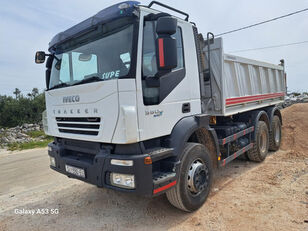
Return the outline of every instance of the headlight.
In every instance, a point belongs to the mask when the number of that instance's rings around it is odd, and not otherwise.
[[[52,151],[52,147],[50,146],[48,146],[48,151],[52,152],[50,151]]]
[[[50,165],[54,167],[56,167],[56,163],[55,158],[50,156]]]
[[[111,183],[113,186],[117,186],[119,187],[131,189],[135,188],[135,186],[134,175],[123,174],[115,173],[111,173],[110,175],[110,179]]]

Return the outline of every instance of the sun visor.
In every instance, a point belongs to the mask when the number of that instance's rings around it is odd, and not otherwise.
[[[95,15],[68,29],[63,32],[61,32],[54,36],[49,44],[49,50],[56,45],[65,41],[71,38],[77,37],[82,34],[95,27],[95,26],[99,24],[103,24],[116,19],[132,16],[136,6],[140,4],[140,2],[134,1],[126,1],[114,5],[102,10]]]

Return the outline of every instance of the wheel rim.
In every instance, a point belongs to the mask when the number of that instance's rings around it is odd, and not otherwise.
[[[193,161],[189,169],[189,170],[187,178],[187,186],[190,193],[195,196],[199,195],[205,189],[208,184],[209,176],[208,169],[207,167],[202,160],[198,159]]]
[[[275,128],[275,142],[277,145],[280,141],[280,127],[278,123],[277,126]]]
[[[259,146],[260,150],[263,154],[266,150],[267,146],[267,135],[265,130],[262,130],[261,135],[260,133]]]

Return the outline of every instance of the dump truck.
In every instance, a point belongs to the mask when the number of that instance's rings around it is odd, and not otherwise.
[[[280,110],[275,106],[283,101],[286,91],[285,73],[283,60],[277,65],[236,56],[224,53],[222,37],[216,37],[210,32],[203,35],[198,32],[197,25],[190,21],[187,13],[155,1],[146,6],[134,1],[126,1],[114,5],[105,9],[76,25],[54,36],[49,44],[48,54],[39,50],[35,56],[35,63],[46,63],[46,110],[43,114],[43,122],[45,133],[54,137],[54,141],[48,145],[48,154],[50,158],[50,168],[71,178],[75,178],[100,187],[151,197],[165,194],[172,205],[182,210],[189,212],[196,210],[202,206],[208,197],[213,179],[213,170],[222,168],[238,157],[261,163],[266,157],[269,150],[276,151],[280,147],[282,119]],[[167,12],[156,10],[156,5]]]

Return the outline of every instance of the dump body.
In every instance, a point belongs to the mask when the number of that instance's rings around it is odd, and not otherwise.
[[[276,65],[249,59],[223,53],[223,43],[221,38],[217,38],[210,46],[210,50],[211,71],[212,73],[210,81],[205,81],[203,91],[205,96],[203,100],[203,113],[220,116],[226,116],[273,105],[283,102],[286,89],[284,74],[284,67],[281,65]],[[207,65],[207,56],[208,58],[207,45],[203,49],[203,54]]]

